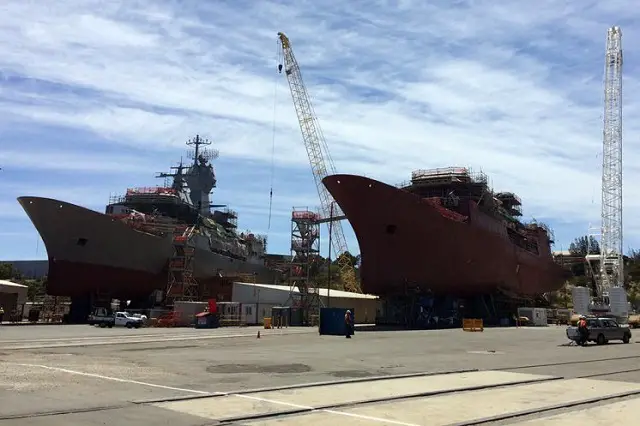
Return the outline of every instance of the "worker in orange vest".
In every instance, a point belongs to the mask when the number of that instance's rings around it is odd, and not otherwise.
[[[584,316],[580,316],[579,318],[578,325],[578,329],[580,336],[580,340],[581,338],[580,344],[584,345],[587,341],[589,332],[587,326],[586,318]]]
[[[352,314],[350,310],[346,310],[344,318],[345,324],[345,332],[346,338],[351,338],[353,323]]]

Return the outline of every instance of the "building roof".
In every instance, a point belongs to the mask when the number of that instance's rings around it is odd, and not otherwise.
[[[28,288],[28,286],[16,283],[6,280],[0,280],[0,286],[13,287],[17,288],[15,289],[24,288],[24,289]]]
[[[318,291],[319,295],[325,297],[329,296],[334,297],[342,298],[363,299],[378,299],[379,297],[374,295],[355,293],[331,289],[330,293],[327,288],[319,288]],[[292,291],[297,294],[301,293],[297,287],[292,288],[286,285],[280,285],[252,283],[238,282],[234,282],[234,284],[237,284],[249,286],[254,286],[268,289],[284,291],[288,292]]]

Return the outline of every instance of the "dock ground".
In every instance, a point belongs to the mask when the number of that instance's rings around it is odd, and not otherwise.
[[[636,425],[640,401],[640,339],[635,334],[630,344],[613,342],[605,346],[568,347],[563,327],[487,329],[477,334],[460,330],[357,332],[353,339],[318,335],[316,329],[294,328],[266,331],[251,327],[208,330],[182,329],[102,329],[84,325],[0,327],[0,426],[139,425],[143,424],[185,426],[226,424],[245,425],[463,425],[480,424],[557,425],[561,424],[601,425],[615,420],[617,426]]]

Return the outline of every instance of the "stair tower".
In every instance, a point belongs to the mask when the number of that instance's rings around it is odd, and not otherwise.
[[[195,248],[192,238],[194,230],[193,226],[189,227],[185,226],[176,226],[174,229],[172,242],[173,248],[173,252],[172,256],[169,260],[168,271],[168,282],[166,294],[167,302],[172,305],[176,301],[197,301],[199,298],[198,284],[194,277],[194,272],[193,268]]]
[[[289,278],[291,295],[293,296],[296,286],[300,293],[300,299],[295,301],[292,296],[293,306],[302,309],[302,320],[304,325],[314,325],[319,315],[320,300],[316,281],[313,277],[312,270],[318,265],[319,257],[319,215],[307,208],[293,208],[291,226],[291,254],[292,258]]]

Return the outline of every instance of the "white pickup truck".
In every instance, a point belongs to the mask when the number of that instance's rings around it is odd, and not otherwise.
[[[128,328],[140,328],[143,324],[143,319],[140,317],[135,317],[126,312],[115,312],[115,326],[124,326]]]
[[[123,326],[129,328],[140,328],[144,322],[144,318],[132,316],[126,312],[117,312],[113,315],[107,308],[96,308],[88,319],[88,325],[97,325],[104,329],[104,327]]]

